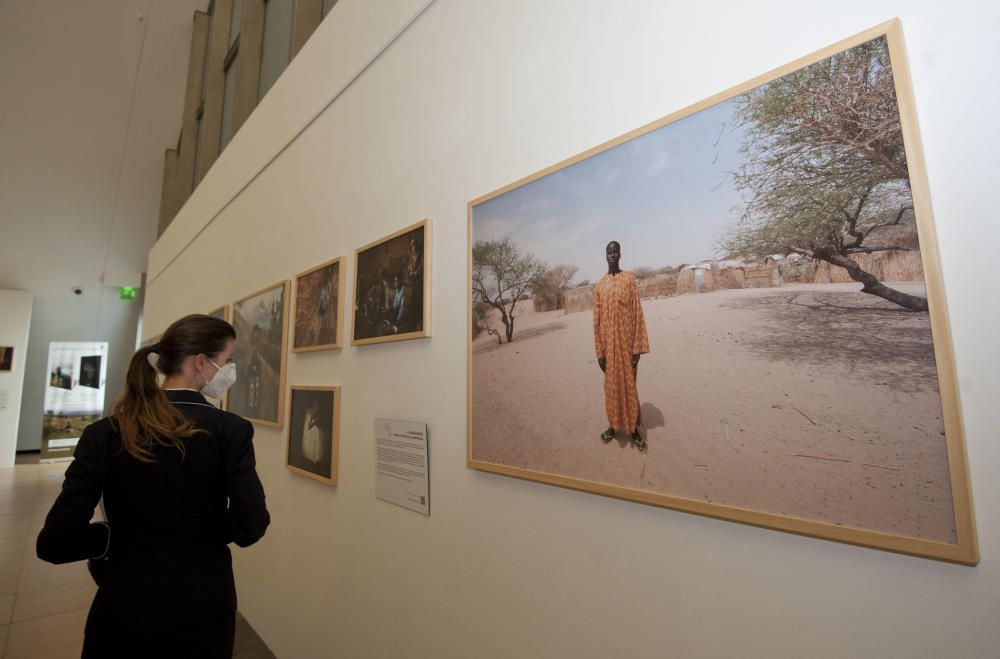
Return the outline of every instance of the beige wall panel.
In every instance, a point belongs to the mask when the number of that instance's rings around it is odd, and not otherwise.
[[[286,471],[283,430],[258,426],[253,445],[274,521],[260,544],[233,552],[242,612],[279,657],[656,657],[827,658],[992,657],[1000,643],[1000,523],[1000,455],[995,334],[1000,306],[988,292],[1000,286],[1000,274],[982,247],[1000,238],[992,190],[1000,175],[995,117],[1000,116],[1000,92],[994,87],[1000,7],[969,0],[904,4],[890,0],[846,0],[833,4],[765,0],[750,7],[737,2],[665,3],[660,0],[484,3],[438,0],[300,135],[302,128],[425,6],[425,2],[342,0],[285,72],[281,86],[265,99],[150,255],[147,319],[157,328],[193,309],[209,309],[343,254],[426,216],[434,219],[434,338],[426,340],[289,356],[288,384],[343,387],[340,484],[333,489]],[[982,553],[980,566],[971,568],[770,531],[466,469],[467,201],[899,14],[903,22],[948,298]],[[432,514],[424,517],[374,499],[373,419],[384,416],[430,423]],[[240,257],[208,277],[202,265],[218,258],[220,244]],[[349,304],[353,308],[353,263],[347,263]]]

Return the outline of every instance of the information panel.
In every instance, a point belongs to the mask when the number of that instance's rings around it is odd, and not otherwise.
[[[71,457],[84,428],[100,418],[104,408],[108,346],[108,342],[51,342],[50,347],[47,372],[40,460],[48,460]]]
[[[384,419],[375,419],[376,458],[376,497],[429,516],[428,441],[426,424]]]

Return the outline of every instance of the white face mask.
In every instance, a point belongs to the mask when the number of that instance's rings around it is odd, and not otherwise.
[[[213,361],[209,360],[218,370],[212,379],[203,386],[200,392],[207,397],[217,399],[221,397],[236,381],[236,370],[234,362],[221,367]]]

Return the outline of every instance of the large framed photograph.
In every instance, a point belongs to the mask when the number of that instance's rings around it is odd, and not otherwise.
[[[948,318],[925,171],[899,22],[894,20],[789,64],[470,202],[468,464],[472,468],[820,538],[966,564],[979,562]]]
[[[342,348],[343,306],[345,286],[345,279],[343,275],[343,257],[339,257],[311,269],[296,276],[292,352],[304,352]]]
[[[228,390],[228,410],[256,423],[279,427],[283,425],[285,368],[286,364],[286,336],[289,281],[285,280],[235,302],[232,308],[233,324],[237,334],[236,349],[234,359],[237,366],[237,382]]]
[[[426,219],[356,250],[355,297],[352,346],[430,337],[431,308],[430,261],[431,253],[431,222]]]
[[[294,472],[335,486],[338,480],[341,391],[340,386],[292,386],[290,390],[290,419],[286,449],[286,468]]]

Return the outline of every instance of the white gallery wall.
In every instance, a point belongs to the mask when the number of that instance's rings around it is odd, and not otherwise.
[[[997,269],[980,247],[998,239],[993,189],[1000,176],[998,161],[1000,7],[983,2],[896,2],[872,0],[817,4],[786,1],[670,3],[659,0],[469,2],[461,0],[340,1],[235,138],[150,255],[145,335],[154,335],[181,314],[212,309],[340,255],[348,256],[348,291],[353,290],[354,249],[427,216],[433,220],[433,338],[426,340],[288,356],[288,384],[343,386],[340,484],[334,489],[284,470],[284,430],[258,426],[254,445],[274,522],[258,546],[234,552],[241,610],[279,657],[995,657],[1000,643],[1000,524],[999,444],[1000,361],[993,336],[1000,319]],[[963,567],[744,526],[466,469],[467,201],[894,16],[903,20],[948,297],[982,558],[978,568]],[[430,426],[432,515],[427,518],[374,499],[373,420],[377,416],[428,422]]]
[[[14,347],[13,359],[10,371],[0,371],[0,468],[13,466],[15,461],[18,425],[25,373],[25,368],[33,299],[31,292],[11,290],[0,290],[0,346]]]

